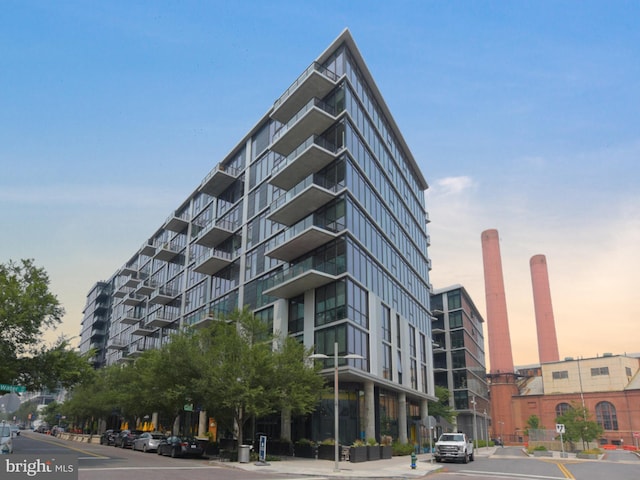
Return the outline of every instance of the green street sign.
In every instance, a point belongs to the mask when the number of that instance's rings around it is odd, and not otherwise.
[[[22,386],[4,384],[0,384],[0,391],[4,391],[13,392],[19,393],[26,392],[26,387]]]

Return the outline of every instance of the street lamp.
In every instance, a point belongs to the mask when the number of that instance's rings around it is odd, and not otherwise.
[[[339,472],[339,393],[338,370],[338,361],[340,358],[345,359],[361,359],[365,358],[356,354],[350,354],[343,356],[338,356],[338,342],[334,342],[334,357],[333,355],[334,363],[334,443],[335,447],[334,454],[334,471]],[[332,358],[325,354],[316,353],[309,356],[310,359],[327,359]]]
[[[475,449],[477,449],[478,442],[477,441],[477,426],[476,407],[477,401],[476,403],[475,395],[473,395],[472,398],[471,403],[473,406],[473,434],[475,445]]]
[[[489,436],[488,431],[487,416],[487,412],[485,408],[483,412],[484,417],[485,429],[486,448],[488,449],[489,447]]]

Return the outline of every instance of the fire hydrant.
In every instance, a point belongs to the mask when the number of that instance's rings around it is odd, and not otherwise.
[[[416,466],[417,458],[417,457],[414,451],[413,453],[412,451],[411,456],[411,469],[416,469],[417,465]]]

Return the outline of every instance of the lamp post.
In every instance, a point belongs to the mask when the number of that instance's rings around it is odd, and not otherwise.
[[[488,431],[487,416],[487,412],[485,408],[483,412],[484,417],[485,429],[486,448],[488,449],[489,447],[489,436]]]
[[[478,447],[477,436],[477,422],[476,411],[476,407],[477,401],[476,403],[475,395],[473,395],[472,398],[471,403],[473,406],[473,438],[474,436],[475,449],[479,448]]]
[[[334,342],[334,408],[334,444],[335,448],[334,453],[334,471],[339,472],[339,393],[338,370],[338,361],[340,358],[347,359],[361,359],[365,358],[356,354],[349,354],[342,356],[338,356],[338,342]],[[325,354],[313,354],[308,358],[315,359],[328,359],[332,357]]]

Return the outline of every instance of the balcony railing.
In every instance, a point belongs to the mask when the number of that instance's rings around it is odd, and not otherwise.
[[[201,183],[199,191],[206,193],[211,196],[216,197],[222,193],[237,179],[241,172],[241,170],[219,163],[213,168]]]
[[[276,143],[278,139],[288,132],[295,124],[309,112],[313,109],[317,108],[332,116],[335,116],[336,112],[335,108],[327,103],[317,98],[313,98],[305,104],[289,121],[282,125],[275,131],[272,139],[272,143]]]
[[[324,97],[335,85],[338,77],[335,73],[314,61],[287,89],[274,103],[272,117],[282,122],[287,120],[292,112],[298,107],[300,103],[310,96]]]

